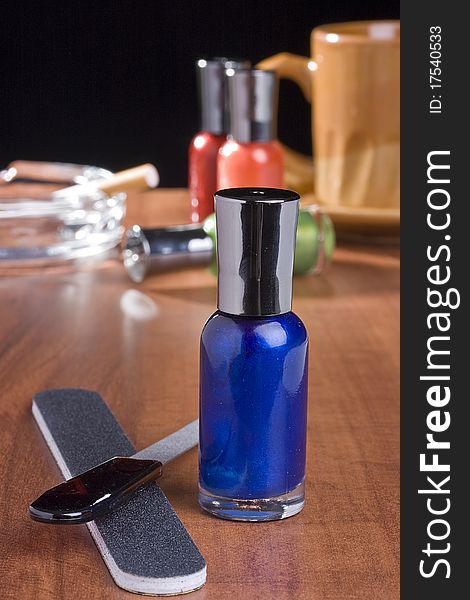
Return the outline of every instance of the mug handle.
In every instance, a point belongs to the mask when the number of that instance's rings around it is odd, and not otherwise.
[[[311,103],[312,102],[311,91],[311,79],[314,71],[309,68],[310,59],[289,53],[283,52],[263,60],[257,64],[257,68],[267,70],[272,70],[276,72],[280,78],[290,79],[296,83],[301,89],[306,100]],[[286,186],[300,193],[305,193],[312,192],[313,188],[313,182],[314,170],[312,157],[307,156],[293,150],[282,144],[284,154],[285,168],[285,182]]]

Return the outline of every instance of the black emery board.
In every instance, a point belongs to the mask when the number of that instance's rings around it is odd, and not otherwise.
[[[112,513],[86,524],[116,584],[129,591],[148,595],[171,595],[190,592],[204,585],[206,578],[206,562],[159,486],[152,484],[140,490],[125,504]],[[99,394],[86,390],[69,388],[45,391],[37,394],[33,399],[32,411],[38,425],[65,479],[73,477],[114,456],[132,456],[136,450]]]

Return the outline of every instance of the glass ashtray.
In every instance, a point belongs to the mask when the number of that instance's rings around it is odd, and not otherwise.
[[[123,231],[122,221],[125,214],[126,193],[109,195],[89,185],[98,180],[113,177],[111,172],[98,167],[71,164],[22,161],[14,161],[0,172],[0,267],[7,266],[20,267],[53,264],[100,255],[107,256],[109,251],[119,244]]]

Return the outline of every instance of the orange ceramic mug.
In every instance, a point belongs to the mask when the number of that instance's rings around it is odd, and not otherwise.
[[[400,85],[399,72],[400,28],[399,21],[367,21],[324,25],[314,29],[311,35],[311,60],[288,53],[278,54],[261,62],[257,67],[276,70],[280,77],[292,79],[300,86],[306,98],[312,102],[312,139],[315,157],[314,174],[316,198],[325,206],[354,208],[399,208],[399,107]],[[304,191],[313,187],[304,161],[287,149],[286,164],[286,183]]]

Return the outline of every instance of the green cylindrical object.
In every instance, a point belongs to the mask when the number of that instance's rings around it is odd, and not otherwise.
[[[334,226],[329,216],[316,205],[301,207],[299,212],[294,267],[294,275],[304,275],[309,273],[318,274],[330,263],[335,246],[335,233]],[[215,214],[213,213],[203,221],[203,230],[212,238],[215,247],[216,241],[216,227]],[[216,252],[214,252],[213,259],[209,268],[213,274],[217,275],[217,267]]]
[[[187,268],[207,266],[212,274],[217,275],[216,241],[216,228],[215,215],[211,214],[202,224],[160,228],[142,229],[136,224],[125,233],[122,256],[124,265],[132,281],[140,282],[150,274]],[[329,217],[317,205],[302,207],[299,211],[294,269],[294,275],[320,274],[330,262],[335,245],[335,234],[333,225]]]

